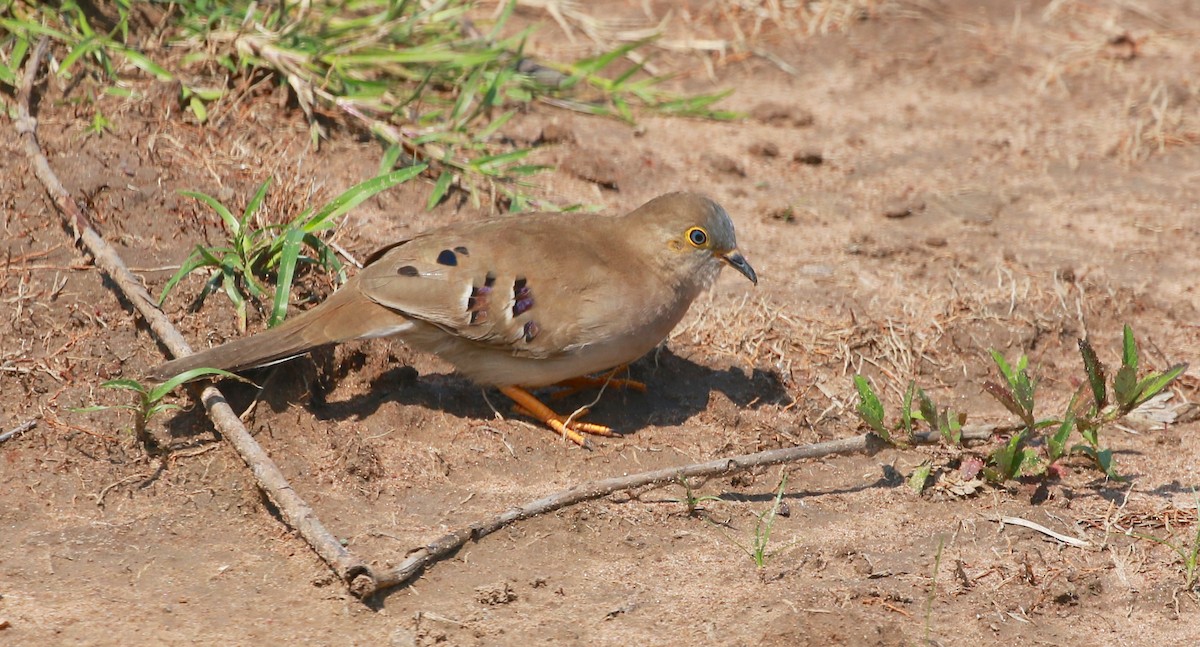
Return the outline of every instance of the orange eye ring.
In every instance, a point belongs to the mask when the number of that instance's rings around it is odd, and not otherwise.
[[[686,236],[690,244],[698,248],[704,247],[707,243],[709,238],[707,233],[702,227],[692,227],[686,232]]]

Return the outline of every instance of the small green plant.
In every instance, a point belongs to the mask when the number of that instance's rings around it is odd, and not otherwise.
[[[117,379],[106,381],[100,385],[104,388],[132,391],[138,399],[132,404],[108,405],[94,405],[72,409],[78,413],[87,413],[115,409],[132,411],[134,415],[134,431],[136,439],[147,448],[154,448],[156,444],[147,429],[149,422],[160,413],[180,409],[179,405],[163,402],[164,398],[180,385],[205,376],[219,376],[245,381],[245,379],[223,370],[212,368],[197,368],[177,375],[158,385],[148,385],[132,379]]]
[[[1151,372],[1138,379],[1139,354],[1132,330],[1127,324],[1123,330],[1122,361],[1121,366],[1111,380],[1111,389],[1106,383],[1104,367],[1087,340],[1079,340],[1079,346],[1088,379],[1087,388],[1081,387],[1081,392],[1090,391],[1090,402],[1086,398],[1078,408],[1079,392],[1073,399],[1064,418],[1071,419],[1085,442],[1072,447],[1069,453],[1079,453],[1091,458],[1109,476],[1116,476],[1111,450],[1101,447],[1099,433],[1103,427],[1125,416],[1159,394],[1187,369],[1187,364],[1177,364],[1161,372]]]
[[[1123,329],[1122,364],[1109,385],[1104,367],[1088,341],[1080,340],[1079,344],[1087,380],[1071,399],[1062,418],[1038,419],[1035,413],[1036,382],[1029,375],[1027,357],[1022,356],[1012,365],[996,350],[989,351],[1002,380],[985,382],[982,388],[1019,420],[1018,430],[988,454],[983,473],[988,480],[998,483],[1024,476],[1037,476],[1045,473],[1049,467],[1073,455],[1087,456],[1108,478],[1118,478],[1111,450],[1101,446],[1100,429],[1125,416],[1161,392],[1187,369],[1186,363],[1138,377],[1138,352],[1132,329],[1127,325]],[[924,391],[910,382],[900,419],[892,430],[885,425],[883,406],[865,378],[859,375],[853,380],[860,397],[857,413],[874,432],[886,441],[899,445],[895,432],[903,430],[912,439],[912,420],[922,419],[951,446],[960,446],[966,415],[938,407]],[[919,491],[930,473],[929,465],[924,465],[910,477],[909,484]],[[1044,450],[1040,453],[1034,446],[1046,429],[1053,429],[1044,439]],[[1084,442],[1073,445],[1068,442],[1076,430]],[[918,409],[913,411],[914,398]]]
[[[722,497],[715,495],[709,495],[697,496],[690,482],[685,477],[680,477],[678,480],[685,490],[685,498],[681,501],[686,505],[688,516],[695,516],[701,510],[700,505],[706,502],[712,502],[723,501]]]
[[[276,325],[285,319],[291,286],[299,263],[315,264],[328,271],[343,273],[343,268],[334,251],[316,235],[333,227],[336,219],[362,202],[381,191],[416,177],[427,167],[422,164],[384,174],[352,187],[319,209],[309,208],[284,225],[257,225],[259,212],[272,180],[264,181],[238,218],[216,199],[200,192],[188,191],[182,193],[207,205],[220,216],[230,237],[227,246],[208,248],[198,245],[164,287],[159,299],[160,306],[175,286],[188,274],[204,268],[209,268],[209,279],[197,299],[198,305],[212,292],[222,288],[235,307],[240,332],[246,330],[247,302],[251,299],[262,299],[268,293],[256,278],[271,271],[277,275],[268,326]],[[302,246],[311,251],[309,256],[301,256]]]
[[[782,498],[786,488],[787,476],[785,471],[776,489],[771,507],[760,513],[754,513],[755,523],[753,534],[748,543],[744,543],[727,532],[728,524],[715,521],[710,518],[705,519],[713,525],[752,560],[759,569],[763,568],[771,554],[768,550],[775,521],[783,505]],[[725,501],[720,496],[695,496],[689,484],[684,479],[680,479],[687,493],[686,499],[683,501],[688,507],[689,514],[693,514],[700,509],[699,504],[708,501]]]
[[[90,135],[99,135],[112,130],[112,122],[99,111],[97,110],[94,115],[91,123],[87,129],[87,133]]]
[[[885,414],[882,404],[865,377],[857,374],[853,379],[860,398],[857,413],[880,438],[889,443],[901,447],[905,446],[915,439],[915,420],[925,421],[932,432],[938,434],[950,445],[957,446],[961,444],[963,426],[967,418],[966,413],[956,413],[948,407],[939,408],[930,396],[912,380],[908,383],[899,419],[892,430],[887,427],[884,420]],[[915,399],[918,408],[912,407]]]
[[[787,475],[785,471],[781,479],[771,506],[766,512],[756,514],[756,520],[753,537],[749,548],[739,545],[751,558],[759,569],[764,567],[769,556],[767,551],[773,527],[781,504],[787,481]]]
[[[1198,517],[1195,521],[1195,528],[1191,535],[1191,545],[1189,546],[1182,541],[1176,542],[1170,539],[1148,534],[1138,533],[1130,533],[1136,537],[1152,541],[1169,548],[1176,553],[1181,563],[1184,573],[1184,582],[1183,591],[1191,592],[1200,581],[1200,496],[1194,488],[1193,493]]]

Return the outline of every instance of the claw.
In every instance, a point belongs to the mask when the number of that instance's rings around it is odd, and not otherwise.
[[[513,386],[501,387],[500,391],[516,403],[514,409],[519,413],[536,419],[549,427],[560,435],[583,447],[589,446],[584,434],[588,434],[609,437],[619,437],[618,433],[606,426],[582,421],[578,419],[588,412],[587,407],[571,416],[563,416],[556,413],[523,388]]]

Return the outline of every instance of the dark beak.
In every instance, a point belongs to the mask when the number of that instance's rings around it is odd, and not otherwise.
[[[757,276],[755,271],[742,255],[740,252],[735,249],[721,256],[721,258],[731,266],[749,279],[752,283],[757,284]]]

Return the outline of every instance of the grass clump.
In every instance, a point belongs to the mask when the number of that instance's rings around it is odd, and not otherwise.
[[[269,293],[256,278],[271,273],[276,277],[268,326],[280,324],[286,316],[292,282],[300,265],[316,266],[344,277],[343,267],[335,252],[318,234],[333,227],[339,217],[381,191],[409,180],[421,173],[426,167],[422,164],[386,173],[352,187],[320,208],[309,208],[285,224],[260,224],[260,209],[271,184],[270,178],[260,186],[239,217],[214,197],[199,192],[187,191],[182,194],[204,203],[220,216],[229,237],[228,243],[217,248],[198,245],[164,287],[159,300],[160,306],[180,280],[194,271],[208,269],[209,278],[194,304],[198,308],[207,296],[218,289],[223,290],[235,307],[240,332],[246,332],[248,300],[261,300]]]
[[[967,462],[977,465],[984,478],[996,484],[1022,477],[1043,476],[1054,466],[1072,456],[1084,457],[1108,478],[1120,479],[1111,450],[1102,444],[1100,433],[1102,429],[1124,417],[1159,394],[1186,370],[1187,364],[1177,364],[1164,371],[1152,371],[1139,377],[1139,355],[1132,329],[1126,324],[1123,331],[1121,366],[1110,379],[1088,340],[1079,340],[1085,378],[1060,417],[1038,418],[1035,414],[1036,381],[1029,376],[1027,356],[1022,356],[1012,365],[997,351],[990,352],[1001,380],[988,380],[982,388],[1016,418],[1015,431],[983,458]],[[887,442],[900,446],[914,440],[914,420],[922,420],[950,446],[961,447],[966,414],[938,408],[931,398],[913,382],[909,384],[899,420],[890,428],[885,424],[883,406],[865,377],[858,375],[853,379],[861,400],[856,412],[874,432]],[[919,492],[930,473],[930,465],[922,465],[909,481]],[[1069,443],[1075,433],[1082,442]]]
[[[434,187],[428,203],[433,206],[453,190],[465,191],[477,205],[485,196],[512,210],[554,207],[527,196],[528,177],[545,168],[526,160],[531,149],[514,147],[497,133],[516,113],[535,101],[632,122],[638,111],[727,119],[734,115],[711,108],[725,93],[683,97],[661,90],[662,77],[644,74],[643,64],[623,64],[633,51],[646,46],[650,39],[624,44],[575,62],[536,61],[524,52],[529,30],[511,32],[507,24],[517,3],[511,0],[485,22],[471,0],[361,0],[357,2],[267,3],[250,1],[181,0],[150,4],[121,0],[97,5],[70,0],[54,4],[16,0],[0,0],[0,83],[14,88],[33,41],[46,36],[66,52],[53,68],[63,79],[91,76],[113,93],[131,95],[130,71],[144,73],[160,81],[179,83],[179,102],[202,124],[236,103],[237,94],[247,81],[268,77],[287,88],[308,119],[315,144],[332,121],[367,130],[389,149],[384,157],[403,166],[424,162]]]

